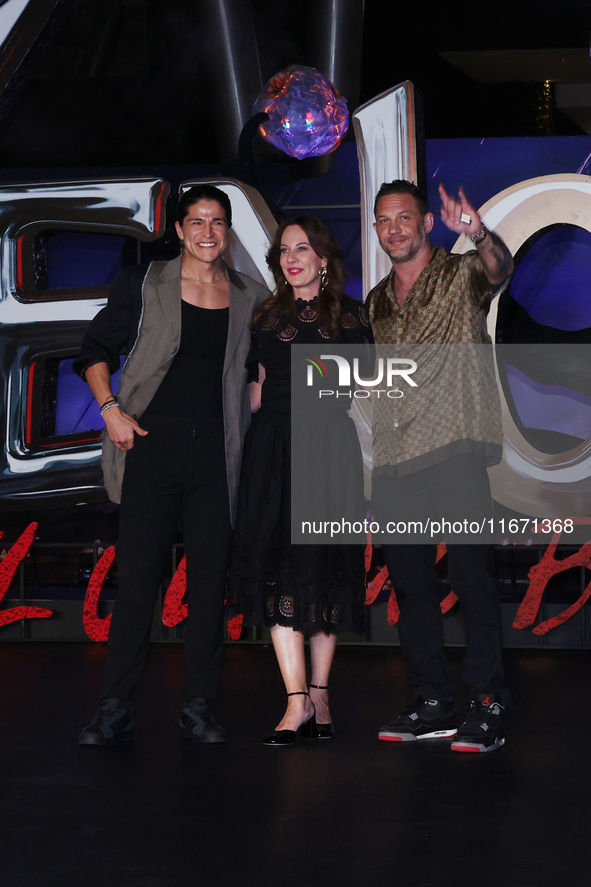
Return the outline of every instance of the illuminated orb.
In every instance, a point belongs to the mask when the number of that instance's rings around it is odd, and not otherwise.
[[[267,141],[288,154],[299,159],[322,155],[335,151],[348,129],[348,114],[346,100],[340,96],[332,84],[316,68],[291,66],[273,77],[267,84],[253,106],[253,113],[266,112],[270,118],[259,127],[261,133]]]

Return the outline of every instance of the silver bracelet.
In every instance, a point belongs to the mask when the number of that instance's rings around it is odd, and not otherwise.
[[[470,239],[474,245],[476,245],[483,242],[489,232],[487,228],[483,224],[481,230],[475,235],[470,237]]]
[[[117,401],[113,400],[108,402],[101,407],[100,412],[102,416],[107,410],[108,410],[113,407],[119,406]]]

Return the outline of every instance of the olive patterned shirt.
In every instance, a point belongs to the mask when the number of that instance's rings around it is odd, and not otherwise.
[[[416,387],[398,381],[402,396],[394,398],[373,395],[373,469],[375,477],[407,474],[430,467],[458,454],[482,452],[489,466],[500,461],[502,453],[502,429],[491,342],[486,330],[485,311],[491,297],[490,287],[476,250],[461,254],[450,254],[437,245],[428,263],[413,285],[403,305],[399,307],[394,296],[392,272],[370,292],[367,302],[378,358],[395,357],[414,360],[418,367],[412,374]]]

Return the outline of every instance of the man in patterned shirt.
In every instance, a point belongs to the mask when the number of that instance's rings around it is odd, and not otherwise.
[[[485,325],[485,311],[494,290],[513,273],[513,258],[499,237],[488,231],[461,189],[456,200],[440,186],[442,222],[452,231],[470,238],[475,248],[464,254],[449,254],[428,239],[434,220],[423,192],[409,182],[399,180],[382,185],[375,199],[375,227],[381,246],[392,260],[392,271],[368,295],[370,318],[377,346],[397,346],[397,355],[416,360],[415,387],[399,400],[374,399],[373,515],[383,529],[394,517],[397,528],[433,515],[440,521],[469,521],[487,527],[492,507],[486,467],[500,461],[502,449],[499,406]],[[456,544],[448,537],[448,573],[451,585],[460,600],[468,644],[461,674],[472,690],[472,709],[459,729],[443,645],[443,630],[436,570],[436,541],[428,533],[422,537],[403,536],[404,544],[394,544],[401,537],[386,536],[382,545],[392,582],[401,601],[399,628],[401,650],[410,670],[413,698],[408,710],[378,732],[381,740],[400,741],[454,736],[451,750],[485,752],[502,746],[505,740],[505,712],[511,696],[504,686],[501,620],[491,548],[489,544]]]

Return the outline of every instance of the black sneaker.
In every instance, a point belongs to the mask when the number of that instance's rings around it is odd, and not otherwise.
[[[451,745],[451,750],[459,752],[486,752],[494,750],[505,745],[506,708],[498,702],[493,693],[480,701],[474,700],[467,718],[459,729],[455,738]]]
[[[133,736],[133,718],[118,698],[106,698],[101,703],[90,725],[83,729],[79,737],[79,745],[114,745],[123,741],[130,740]]]
[[[386,741],[410,741],[422,739],[443,738],[450,737],[456,734],[457,730],[456,712],[452,702],[440,702],[436,700],[429,700],[419,699],[414,702],[393,722],[382,727],[378,734],[378,739]]]
[[[180,716],[181,735],[197,743],[222,743],[227,741],[226,732],[215,720],[209,704],[206,699],[195,697],[183,710]]]

